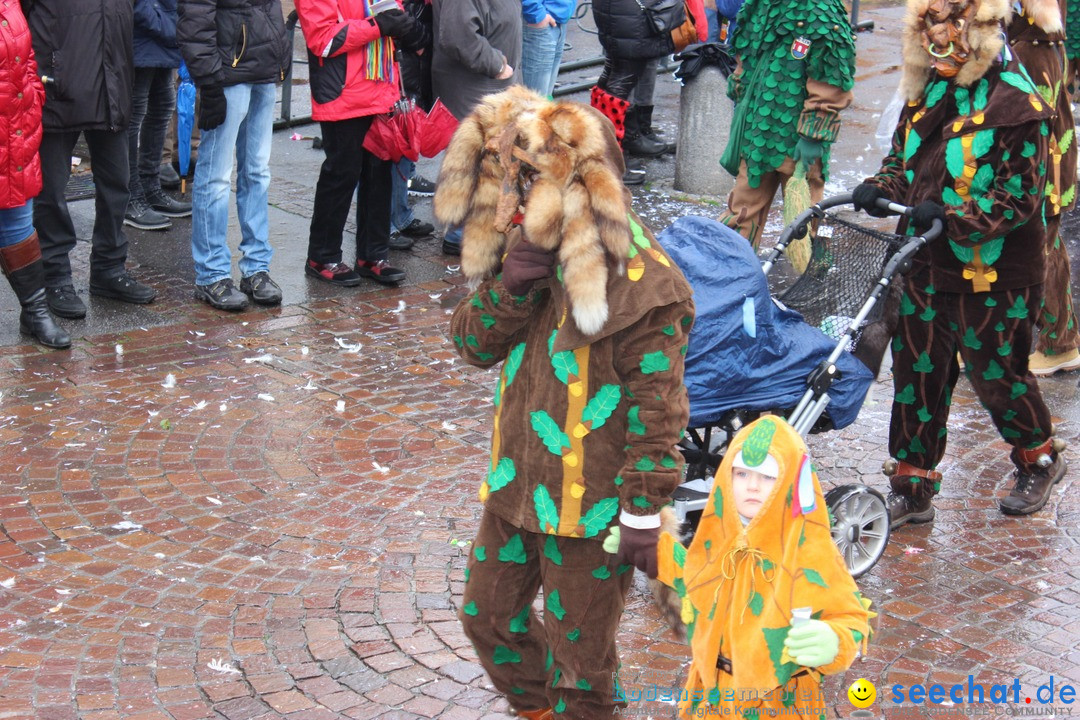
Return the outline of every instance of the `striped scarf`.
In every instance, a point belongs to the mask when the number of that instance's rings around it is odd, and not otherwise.
[[[365,79],[370,80],[390,82],[395,82],[395,65],[394,61],[395,45],[391,38],[381,36],[367,44],[367,55],[365,67]],[[372,17],[371,7],[373,0],[365,0],[364,7],[366,19]]]

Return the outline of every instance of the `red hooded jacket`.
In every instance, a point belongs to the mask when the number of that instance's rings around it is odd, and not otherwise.
[[[42,178],[38,151],[42,136],[42,109],[45,95],[31,46],[31,37],[28,25],[17,0],[0,0],[0,104],[0,208],[6,209],[21,206],[41,192]]]
[[[374,19],[364,17],[364,0],[296,0],[295,5],[309,53],[309,69],[312,99],[312,118],[317,121],[334,121],[387,113],[400,96],[396,75],[394,81],[372,80],[366,78],[369,44],[381,37]]]

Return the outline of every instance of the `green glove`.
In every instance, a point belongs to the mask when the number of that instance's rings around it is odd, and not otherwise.
[[[817,140],[813,140],[800,135],[792,157],[796,163],[802,162],[808,167],[822,158],[824,147],[823,141]]]
[[[818,667],[827,665],[834,661],[839,651],[839,638],[833,629],[826,622],[811,619],[794,626],[789,632],[785,641],[785,646],[795,662],[805,667]]]

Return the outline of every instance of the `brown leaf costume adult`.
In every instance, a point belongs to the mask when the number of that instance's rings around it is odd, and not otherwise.
[[[632,573],[602,550],[602,540],[620,515],[655,516],[680,480],[682,461],[675,445],[689,417],[682,360],[694,312],[690,287],[649,232],[629,210],[629,195],[622,186],[622,156],[609,122],[594,109],[574,103],[552,103],[521,87],[485,99],[462,123],[447,151],[435,196],[436,213],[442,222],[465,225],[461,268],[475,290],[458,305],[451,322],[452,339],[465,361],[484,368],[503,363],[496,385],[490,469],[479,495],[486,506],[469,562],[460,618],[492,682],[525,717],[594,718],[612,714],[617,656],[614,639]],[[556,276],[536,283],[524,296],[514,296],[503,283],[499,262],[524,236],[534,245],[557,254]],[[542,623],[530,609],[541,585],[546,609]]]
[[[821,675],[845,671],[869,636],[869,601],[862,597],[832,540],[827,507],[803,439],[783,419],[765,416],[738,432],[726,453],[692,544],[687,550],[671,534],[662,534],[659,548],[660,580],[676,589],[684,599],[683,616],[694,653],[681,708],[684,717],[725,716],[768,716],[772,710],[790,717],[797,710],[805,717],[823,716],[826,710],[820,691]],[[826,622],[839,638],[839,649],[833,661],[814,669],[801,666],[788,655],[784,643],[791,628],[794,608],[810,608],[811,617]],[[732,488],[732,464],[739,454],[754,466],[767,454],[778,462],[777,482],[756,515],[745,525],[736,511]]]
[[[890,465],[892,492],[888,499],[894,527],[907,522],[928,522],[935,516],[931,499],[940,489],[941,476],[935,469],[946,449],[948,407],[959,372],[958,351],[974,388],[1011,450],[1016,470],[1014,487],[1000,505],[1005,514],[1028,514],[1041,508],[1066,469],[1052,438],[1051,418],[1028,366],[1034,319],[1042,295],[1046,234],[1044,210],[1051,108],[1039,93],[1026,70],[1006,48],[1002,30],[1012,15],[1007,0],[909,0],[903,41],[904,65],[901,90],[907,100],[894,135],[891,152],[867,185],[904,204],[942,203],[945,222],[944,236],[921,250],[905,280],[899,327],[892,346],[895,391],[889,446],[896,463]],[[912,231],[905,219],[899,229]]]

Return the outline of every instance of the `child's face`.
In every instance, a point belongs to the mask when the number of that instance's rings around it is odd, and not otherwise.
[[[742,516],[748,519],[754,518],[768,497],[778,479],[756,471],[739,467],[732,467],[732,481],[733,493],[736,511]]]

